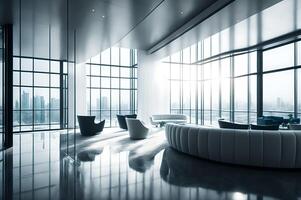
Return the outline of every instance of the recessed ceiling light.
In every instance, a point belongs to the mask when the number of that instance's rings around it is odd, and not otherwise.
[[[102,17],[103,18],[105,18],[104,14]]]

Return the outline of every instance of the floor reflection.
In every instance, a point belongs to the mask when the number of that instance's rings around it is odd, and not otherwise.
[[[165,138],[163,129],[152,132],[148,139],[135,141],[129,140],[127,132],[117,133],[109,132],[100,137],[78,140],[80,145],[74,145],[75,160],[65,156],[64,141],[60,137],[66,133],[50,132],[19,135],[14,135],[14,147],[11,151],[3,152],[0,156],[1,183],[0,192],[2,199],[135,199],[204,199],[209,200],[228,199],[239,200],[246,199],[250,200],[267,199],[301,199],[301,171],[292,171],[266,170],[254,168],[246,168],[216,163],[188,156],[169,148]]]

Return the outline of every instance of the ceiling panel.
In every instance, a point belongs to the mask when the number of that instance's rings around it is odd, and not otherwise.
[[[144,50],[148,50],[170,37],[175,31],[179,30],[205,11],[219,2],[226,2],[226,0],[20,0],[0,0],[0,23],[14,23],[14,55],[20,55],[42,57],[49,57],[59,59],[72,59],[74,46],[76,49],[76,57],[77,62],[83,62],[87,59],[112,46],[117,45],[130,48],[135,48]],[[167,43],[166,47],[155,53],[165,55],[190,45],[203,38],[225,29],[244,20],[254,14],[280,1],[281,0],[236,0],[224,9],[207,19],[179,38]],[[268,15],[263,22],[267,30],[272,19],[280,15]],[[257,38],[253,35],[259,32],[253,29],[249,31],[255,33],[251,36],[256,43]],[[258,22],[254,18],[251,25],[256,27]],[[238,37],[241,32],[244,38],[243,32],[238,31]],[[267,31],[266,34],[276,33]],[[245,27],[245,24],[241,24],[240,27]],[[285,21],[284,18],[279,22]]]
[[[129,46],[139,49],[147,50],[174,32],[194,17],[207,8],[218,1],[216,0],[209,0],[205,1],[195,0],[165,0],[159,7],[130,33],[124,38],[120,42],[120,46],[128,47]]]

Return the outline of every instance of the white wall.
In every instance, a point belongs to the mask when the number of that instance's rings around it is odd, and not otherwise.
[[[138,118],[142,120],[146,123],[150,123],[149,117],[154,114],[165,114],[170,112],[169,107],[169,103],[170,99],[169,94],[169,80],[168,82],[169,74],[169,65],[162,63],[159,58],[154,55],[149,55],[144,51],[138,51],[138,87]]]

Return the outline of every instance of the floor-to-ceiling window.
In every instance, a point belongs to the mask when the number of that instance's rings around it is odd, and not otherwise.
[[[167,61],[170,65],[170,78],[169,76],[170,84],[170,112],[174,114],[184,114],[188,117],[188,121],[192,123],[196,123],[197,117],[196,119],[197,114],[196,106],[197,72],[197,66],[190,63],[196,59],[196,44],[190,47],[169,57]]]
[[[182,113],[190,116],[192,111],[196,109],[196,121],[189,122],[208,125],[217,125],[217,120],[220,118],[241,123],[256,123],[258,114],[266,116],[270,115],[288,118],[290,114],[296,117],[301,117],[301,83],[300,79],[301,75],[301,42],[297,40],[293,40],[289,43],[279,43],[262,46],[259,50],[255,49],[251,49],[240,51],[235,51],[225,54],[217,55],[216,39],[210,37],[198,43],[196,48],[197,62],[191,62],[188,64],[184,62],[184,50],[174,54],[164,61],[170,64],[170,105],[171,113]],[[190,68],[192,74],[197,74],[196,78],[193,76],[189,78],[183,76],[185,68]],[[185,105],[188,99],[192,102],[198,102],[195,104],[191,104],[190,109]],[[189,85],[183,84],[189,80],[192,81],[196,80],[197,84]],[[258,110],[258,103],[262,103],[262,109]],[[194,66],[197,66],[195,71]]]
[[[295,60],[295,43],[291,43],[286,45],[278,47],[263,51],[263,115],[273,115],[286,117],[290,114],[294,114],[295,80],[295,74],[298,71],[294,68],[297,64]]]
[[[234,96],[234,121],[242,123],[256,123],[257,115],[257,84],[256,80],[257,76],[256,77],[257,69],[257,55],[255,51],[254,52],[233,56],[234,80],[234,86],[233,90]]]
[[[257,116],[257,51],[235,53],[231,53],[221,56],[217,56],[221,48],[218,43],[220,40],[220,34],[215,34],[214,36],[207,38],[199,43],[174,54],[163,61],[170,64],[170,109],[171,113],[181,113],[186,115],[191,118],[190,123],[195,123],[207,125],[217,125],[218,119],[221,118],[228,120],[244,123],[252,123],[256,122]],[[197,62],[195,57],[190,60],[184,59],[188,56],[187,50],[193,51],[193,55],[197,56]],[[189,69],[190,75],[186,72],[184,72]],[[194,112],[196,110],[199,112]]]
[[[13,66],[13,120],[14,132],[30,131],[37,130],[50,130],[63,128],[68,120],[61,118],[67,118],[61,113],[65,113],[67,109],[65,101],[60,101],[67,98],[67,70],[63,62],[64,61],[15,56]],[[62,108],[64,112],[60,112]]]
[[[137,109],[137,51],[135,50],[114,47],[106,50],[99,55],[92,58],[89,61],[86,65],[86,83],[87,87],[86,94],[88,113],[96,117],[97,120],[106,120],[105,127],[113,127],[117,126],[116,114],[125,114],[136,113]]]

